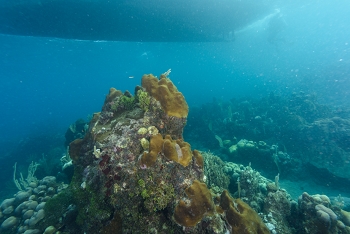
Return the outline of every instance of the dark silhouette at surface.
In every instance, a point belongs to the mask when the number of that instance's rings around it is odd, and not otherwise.
[[[286,43],[286,40],[282,32],[286,29],[287,25],[281,13],[278,13],[272,17],[268,23],[267,30],[267,38],[268,42],[276,46],[277,46],[282,43]]]
[[[272,11],[272,6],[259,2],[250,0],[244,1],[232,1],[220,0],[216,1],[204,0],[185,0],[171,1],[145,0],[111,1],[107,0],[93,1],[79,0],[75,1],[57,0],[50,0],[35,2],[16,3],[15,1],[6,0],[0,7],[0,33],[5,34],[62,38],[85,40],[130,41],[152,41],[156,42],[169,41],[196,42],[231,41],[235,38],[232,33],[235,29],[243,27],[268,14]]]

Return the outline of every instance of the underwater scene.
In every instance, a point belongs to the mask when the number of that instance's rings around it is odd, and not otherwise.
[[[350,234],[350,17],[348,0],[308,0],[304,1],[256,0],[71,0],[0,0],[0,95],[1,99],[0,148],[0,234],[7,234],[171,234]]]

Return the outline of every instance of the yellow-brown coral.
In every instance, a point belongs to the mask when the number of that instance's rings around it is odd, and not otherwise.
[[[104,105],[105,105],[110,102],[114,100],[117,97],[123,95],[123,94],[120,90],[116,90],[116,89],[112,87],[111,89],[110,87],[109,93],[106,97]]]
[[[146,165],[148,167],[153,166],[157,159],[158,153],[161,152],[163,144],[163,138],[161,134],[159,134],[151,136],[149,146],[149,153],[145,152],[143,154],[141,158],[141,164],[142,166]]]
[[[204,166],[204,162],[203,157],[199,151],[197,150],[193,150],[193,155],[195,159],[196,164],[200,167],[203,168]]]
[[[163,152],[166,158],[173,161],[177,162],[185,167],[189,165],[192,159],[192,156],[191,149],[190,145],[182,140],[173,140],[170,135],[166,135],[164,139]]]
[[[149,75],[144,75],[142,78],[142,87],[153,97],[158,101],[159,101],[164,111],[168,116],[172,116],[176,117],[183,118],[187,117],[188,113],[188,106],[182,93],[178,91],[175,85],[165,75],[161,75],[159,80],[151,74]]]
[[[227,190],[224,190],[220,198],[220,204],[221,208],[225,210],[227,223],[229,223],[232,229],[232,233],[249,234],[253,233],[256,234],[270,234],[270,232],[261,219],[257,213],[247,204],[241,200],[237,199],[233,200],[230,196]]]
[[[189,204],[182,200],[179,202],[175,209],[174,216],[175,221],[179,224],[183,226],[190,227],[195,226],[199,222],[200,222],[205,215],[211,215],[215,209],[210,192],[207,187],[205,183],[202,183],[197,180],[194,180],[192,185],[185,190],[187,195],[190,200]]]

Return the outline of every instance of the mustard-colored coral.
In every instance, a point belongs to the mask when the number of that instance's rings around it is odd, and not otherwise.
[[[163,138],[161,134],[159,134],[151,136],[150,141],[149,148],[149,152],[144,152],[141,158],[141,163],[142,167],[144,165],[148,167],[153,166],[157,159],[158,153],[161,152],[163,144]]]
[[[256,234],[270,234],[270,232],[261,219],[257,213],[246,203],[239,199],[232,199],[227,190],[224,190],[220,198],[220,205],[223,210],[225,210],[225,216],[227,221],[230,225],[232,229],[232,233],[249,234],[253,233]]]
[[[157,158],[158,152],[162,152],[167,159],[174,161],[180,164],[185,167],[189,165],[192,160],[192,155],[191,148],[190,144],[179,139],[177,140],[173,140],[170,135],[166,135],[164,139],[161,134],[151,136],[149,144],[149,152],[144,152],[141,158],[141,165],[145,165],[148,167],[153,166]],[[144,148],[146,145],[141,139],[141,143]]]
[[[211,194],[205,183],[202,183],[197,180],[194,180],[192,185],[185,190],[186,195],[190,199],[190,203],[188,205],[185,201],[181,200],[178,204],[175,209],[174,216],[175,221],[179,224],[186,227],[190,227],[194,226],[199,222],[200,222],[205,215],[210,215],[214,213],[215,207],[213,203]]]
[[[199,151],[197,150],[193,150],[193,155],[195,159],[196,164],[200,167],[203,168],[204,166],[204,161],[203,157]]]
[[[104,106],[108,103],[113,101],[116,97],[122,96],[124,94],[121,91],[116,89],[112,87],[111,89],[110,87],[109,93],[106,97],[105,101]]]
[[[142,86],[150,95],[152,97],[159,101],[164,111],[168,116],[172,116],[176,117],[183,118],[187,117],[189,108],[182,93],[178,91],[176,87],[171,81],[171,80],[162,74],[159,80],[151,74],[149,75],[144,75],[142,78]]]
[[[165,156],[166,157],[170,160],[177,162],[185,167],[189,165],[192,159],[192,154],[190,144],[181,140],[173,140],[170,135],[166,135],[164,139],[163,152]]]

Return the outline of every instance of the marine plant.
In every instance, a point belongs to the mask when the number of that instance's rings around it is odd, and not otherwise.
[[[111,108],[113,111],[117,111],[121,109],[125,110],[129,110],[133,109],[136,103],[135,98],[136,97],[131,96],[131,97],[124,95],[121,96],[117,99],[119,100],[114,101],[111,106]]]
[[[140,106],[144,111],[148,111],[149,110],[150,102],[151,104],[151,99],[148,93],[147,92],[140,89],[140,90],[137,91],[137,98]]]

